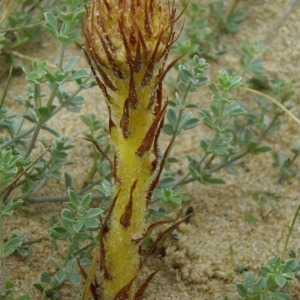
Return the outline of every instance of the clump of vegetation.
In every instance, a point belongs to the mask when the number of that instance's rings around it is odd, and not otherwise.
[[[299,279],[300,262],[295,258],[295,252],[293,252],[294,257],[286,261],[282,261],[281,256],[273,257],[268,260],[265,265],[261,266],[259,270],[259,276],[257,279],[252,272],[246,272],[244,276],[244,284],[236,284],[236,288],[237,292],[242,299],[256,300],[257,299],[273,299],[288,300],[292,299],[286,291],[291,280],[297,278]]]

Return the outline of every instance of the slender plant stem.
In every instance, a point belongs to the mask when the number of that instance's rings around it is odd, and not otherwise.
[[[183,113],[184,108],[181,107],[179,110],[177,121],[175,126],[174,133],[172,137],[170,142],[170,146],[168,150],[165,154],[166,157],[169,157],[173,147],[176,139],[178,135],[178,132],[179,128]],[[183,98],[182,105],[184,105],[186,101],[187,97],[189,93],[189,91],[192,85],[193,84],[189,83],[185,91]]]
[[[68,196],[67,195],[63,195],[61,196],[52,196],[34,197],[28,197],[26,200],[26,202],[33,203],[37,203],[54,202],[65,202],[69,200]],[[93,195],[92,198],[93,201],[97,201],[101,200],[101,201],[106,199],[104,196],[100,195]]]
[[[34,131],[34,127],[32,127],[32,128],[26,131],[10,140],[5,143],[3,143],[0,147],[0,149],[4,149],[8,147],[15,142],[16,142],[29,135]]]
[[[95,147],[93,144],[93,153],[94,159],[93,164],[85,179],[83,184],[83,188],[86,187],[93,178],[95,175],[97,171],[97,159],[96,155],[97,155],[95,152]]]
[[[12,144],[31,134],[31,133],[35,131],[35,127],[33,127],[18,135],[5,143],[3,143],[0,147],[0,149],[4,149],[8,147]],[[69,99],[71,99],[75,97],[82,89],[83,88],[79,88],[72,94]],[[55,109],[52,116],[56,115],[56,114],[65,106],[61,105],[59,107]],[[87,82],[89,80],[88,78]]]
[[[13,69],[13,66],[11,66],[9,72],[7,79],[4,86],[2,94],[0,100],[0,110],[1,110],[7,93],[11,78]]]
[[[69,102],[74,98],[81,92],[83,88],[79,86],[74,92],[68,99],[68,103]],[[59,111],[65,107],[65,105],[61,105],[55,109],[53,114],[57,114]],[[85,84],[86,83],[91,79],[89,78],[87,78],[83,83]]]
[[[38,136],[43,124],[44,124],[44,121],[42,117],[39,117],[39,119],[37,125],[36,125],[34,133],[25,155],[25,158],[29,157],[33,149]],[[51,94],[46,105],[48,107],[50,107],[52,104],[57,93],[59,87],[59,83],[55,82],[53,85]],[[60,51],[58,66],[58,69],[61,69],[63,66],[64,50],[64,46],[62,43]]]
[[[12,27],[0,29],[0,32],[6,33],[9,32],[13,32],[15,31],[27,29],[39,26],[44,24],[44,21],[41,21],[34,23],[15,27]]]
[[[287,248],[292,232],[293,231],[296,220],[300,212],[300,204],[299,204],[295,213],[294,216],[293,220],[288,232],[287,238],[286,238],[284,247],[282,255],[284,255],[287,250]]]
[[[236,7],[240,0],[234,0],[232,6],[231,4],[230,10],[227,17],[227,21],[230,19],[236,8]]]
[[[28,56],[23,54],[16,51],[11,51],[10,53],[15,56],[20,58],[31,62],[34,61],[35,57]],[[57,68],[57,66],[55,64],[48,62],[48,66],[52,68]]]

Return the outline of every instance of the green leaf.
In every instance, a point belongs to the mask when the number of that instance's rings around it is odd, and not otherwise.
[[[62,210],[61,214],[62,220],[64,220],[71,223],[74,221],[73,215],[71,211],[71,210],[65,208],[65,209]]]
[[[200,181],[201,182],[205,184],[225,184],[225,181],[223,179],[215,177],[209,176],[205,176],[201,178]]]
[[[11,200],[6,203],[4,208],[2,212],[2,215],[11,216],[14,212],[14,211],[17,207],[22,205],[24,202],[23,200],[19,200],[15,201]]]
[[[248,112],[238,104],[234,104],[232,105],[228,105],[225,109],[224,113],[224,117],[228,118],[232,118],[240,115],[245,114]]]
[[[68,173],[64,173],[65,188],[66,186],[67,190],[70,190],[71,189],[73,184],[73,180],[72,176]]]
[[[65,67],[65,70],[68,71],[73,71],[77,62],[79,61],[80,57],[78,56],[71,56],[68,62]]]
[[[40,279],[40,281],[43,283],[50,283],[51,281],[51,279],[49,273],[46,271],[45,271],[41,274]]]
[[[44,25],[54,36],[58,36],[58,25],[57,20],[53,13],[49,12],[45,12],[44,15],[46,22]]]
[[[38,120],[35,113],[32,112],[34,111],[29,110],[29,111],[23,114],[23,117],[30,122],[35,123],[39,122],[38,121]]]
[[[270,299],[275,300],[292,300],[292,298],[287,294],[283,292],[272,292],[270,296],[272,297],[267,299],[268,300]]]
[[[176,181],[175,177],[168,177],[161,179],[159,182],[158,187],[160,188],[164,188],[171,187]]]
[[[167,135],[172,136],[173,136],[175,132],[173,126],[170,124],[166,124],[163,126],[163,130]]]
[[[167,113],[167,118],[168,122],[173,126],[171,127],[175,127],[177,122],[177,116],[173,108],[169,107]]]
[[[80,204],[80,200],[77,194],[74,190],[68,190],[68,196],[71,202],[75,204],[77,206],[81,205]]]
[[[245,285],[240,284],[236,284],[235,287],[236,290],[239,295],[239,296],[244,297],[246,297],[248,293],[247,294],[247,289],[243,286]]]
[[[99,208],[90,208],[87,212],[86,217],[85,215],[86,219],[88,219],[98,217],[102,212],[103,214],[103,209]]]
[[[78,221],[74,223],[73,226],[74,231],[77,233],[83,228],[83,222],[82,221]]]
[[[95,219],[86,219],[85,224],[84,222],[85,227],[90,229],[90,228],[92,229],[101,227],[99,226],[100,224],[100,220],[99,222],[98,218],[93,218]]]
[[[51,230],[53,236],[58,239],[64,239],[68,238],[69,234],[69,232],[62,226],[52,226],[50,230]]]
[[[170,164],[171,163],[175,163],[180,161],[178,158],[174,157],[168,157],[166,161],[166,162]]]
[[[78,273],[74,271],[70,271],[68,274],[68,279],[74,284],[78,284],[82,283],[82,276],[78,274]]]
[[[73,72],[71,76],[69,76],[67,81],[73,81],[78,80],[83,78],[87,78],[90,77],[89,72],[86,70],[80,70]]]
[[[276,275],[275,278],[275,280],[279,287],[281,288],[285,285],[287,281],[286,278],[280,275]]]
[[[45,121],[49,119],[50,119],[53,114],[54,110],[56,109],[56,105],[52,105],[49,107],[39,107],[37,110],[38,114],[40,117],[41,118]]]
[[[4,255],[1,257],[3,258],[7,257],[13,253],[18,247],[22,245],[22,239],[17,237],[14,237],[7,241],[4,245]]]
[[[200,110],[200,112],[202,116],[202,122],[204,122],[207,126],[211,128],[215,128],[216,127],[215,123],[210,114],[210,112],[204,109]]]
[[[248,288],[252,286],[255,282],[256,281],[255,278],[254,274],[251,272],[246,272],[244,275],[244,277],[245,287]]]
[[[268,152],[269,151],[272,149],[270,146],[264,145],[259,145],[255,144],[255,145],[250,151],[250,152],[255,154]]]
[[[187,120],[182,124],[181,123],[181,128],[185,130],[189,130],[195,127],[201,123],[201,120],[198,118],[189,118],[191,119]]]
[[[187,85],[183,82],[179,82],[178,87],[181,91],[185,93],[187,90]]]
[[[283,270],[284,273],[289,273],[294,271],[297,267],[297,260],[295,259],[291,259],[286,262],[284,267]]]
[[[65,279],[66,279],[67,275],[67,271],[63,269],[59,271],[55,274],[55,277],[59,284],[62,284]]]
[[[92,194],[90,193],[88,194],[87,194],[83,197],[82,198],[80,202],[80,205],[85,208],[88,208],[92,200]]]

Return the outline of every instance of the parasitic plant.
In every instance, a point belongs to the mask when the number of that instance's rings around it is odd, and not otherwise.
[[[148,231],[162,222],[147,227],[145,219],[152,193],[159,179],[166,156],[159,160],[158,137],[162,127],[167,106],[167,102],[162,99],[162,80],[175,62],[167,63],[167,59],[170,49],[176,38],[174,30],[174,25],[178,18],[174,4],[166,0],[93,0],[89,7],[85,23],[86,55],[95,78],[106,99],[109,112],[109,129],[114,155],[112,163],[114,191],[115,195],[110,208],[102,225],[100,247],[101,285],[96,291],[97,284],[92,284],[91,288],[95,299],[142,299],[145,288],[155,272],[137,289],[136,284],[136,278],[145,259],[140,253],[141,244]]]

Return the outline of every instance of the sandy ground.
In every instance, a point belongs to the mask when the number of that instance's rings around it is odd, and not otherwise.
[[[239,176],[233,177],[221,172],[220,176],[226,179],[226,184],[219,186],[204,186],[198,183],[191,183],[185,187],[191,200],[188,204],[194,207],[195,213],[189,224],[183,224],[177,229],[178,240],[170,237],[163,243],[167,254],[163,257],[156,255],[150,259],[146,271],[161,267],[160,271],[148,289],[146,300],[209,300],[222,299],[226,294],[232,299],[237,299],[234,290],[234,284],[242,281],[242,276],[235,272],[236,266],[247,267],[254,271],[272,255],[281,255],[289,227],[299,202],[299,175],[291,180],[278,185],[278,170],[274,166],[271,152],[258,156],[249,156],[239,170]],[[217,71],[229,66],[237,71],[241,40],[246,37],[251,41],[263,41],[271,37],[269,48],[264,55],[268,75],[272,78],[279,76],[291,80],[299,87],[300,77],[299,67],[300,55],[300,8],[299,2],[277,32],[273,33],[289,1],[277,0],[240,1],[237,9],[247,13],[247,19],[242,23],[239,33],[222,37],[222,42],[229,46],[227,53],[220,57],[217,65],[213,64],[210,71],[212,81],[216,80]],[[29,255],[25,258],[12,256],[7,260],[8,276],[15,284],[17,295],[28,293],[34,299],[41,299],[41,295],[32,286],[43,270],[54,271],[49,262],[49,258],[54,258],[59,254],[48,241],[31,246]],[[30,240],[47,235],[50,214],[59,214],[63,204],[59,203],[31,204],[18,210],[14,217],[6,219],[6,234],[25,234]],[[52,124],[64,132],[65,136],[76,138],[76,146],[71,155],[75,162],[70,171],[74,177],[76,184],[81,185],[90,160],[90,146],[78,138],[82,133],[82,126],[78,117],[71,113],[63,111]],[[286,149],[299,141],[300,128],[289,117],[284,117],[284,123],[280,131],[269,141],[274,149]],[[173,153],[180,157],[184,167],[186,153],[196,154],[200,152],[199,141],[207,132],[206,128],[200,126],[190,134],[181,137]],[[101,119],[106,114],[104,101],[97,87],[83,93],[86,102],[82,108],[81,114],[96,113]],[[46,39],[33,55],[55,62],[56,53],[51,40]],[[8,100],[13,103],[14,96],[25,92],[25,82],[23,76],[13,78]],[[252,199],[253,192],[272,193],[278,197],[270,198],[271,203],[277,208],[278,214],[268,205],[261,205]],[[42,195],[59,195],[63,193],[62,184],[51,180]],[[79,299],[80,286],[76,288],[67,285],[63,290],[63,299]],[[297,221],[289,247],[295,249],[300,248],[300,225]],[[290,294],[293,299],[300,299],[300,286],[296,281],[290,288]],[[193,96],[198,101],[207,102],[210,97],[205,89]],[[300,104],[299,91],[292,101],[297,113]],[[77,48],[70,49],[70,55],[78,54],[83,56]],[[252,216],[252,222],[247,221],[248,216]],[[81,64],[86,64],[83,58]]]

